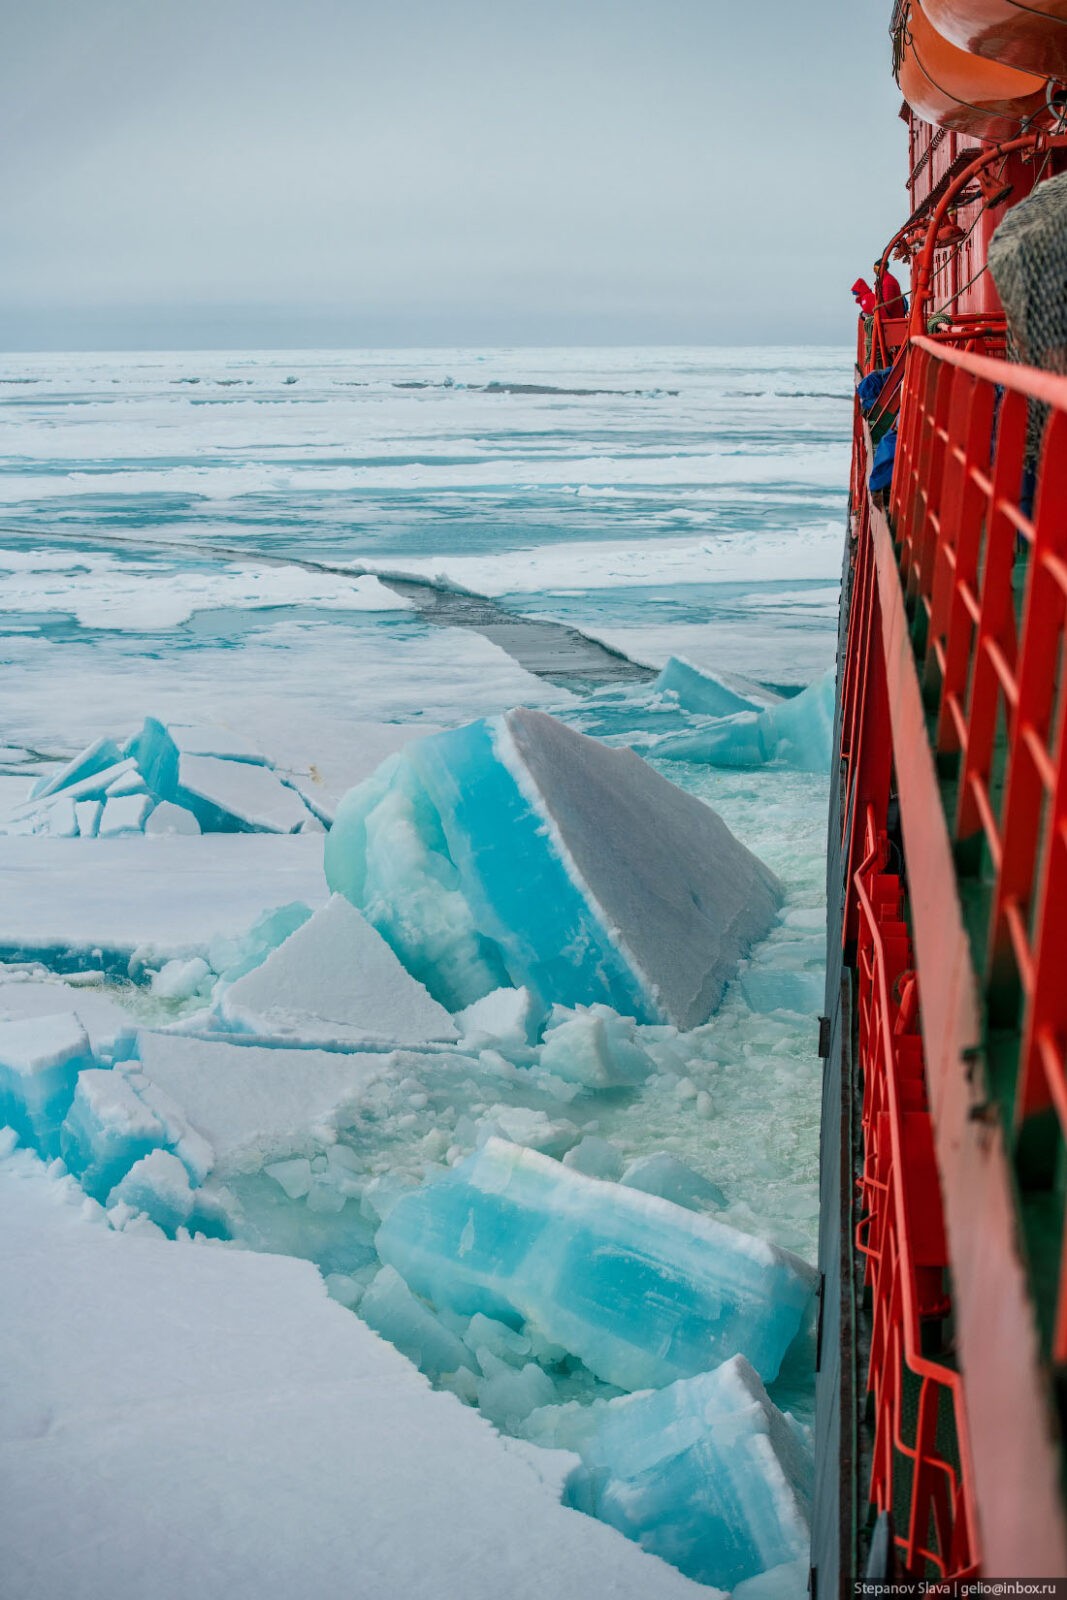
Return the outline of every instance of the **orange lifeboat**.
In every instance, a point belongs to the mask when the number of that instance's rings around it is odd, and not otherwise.
[[[945,39],[965,50],[1026,72],[1067,79],[1067,0],[1027,0],[1023,5],[1017,0],[925,0],[924,7],[928,20]]]
[[[938,33],[917,0],[909,0],[899,11],[894,39],[897,80],[903,96],[916,115],[926,121],[982,139],[995,141],[1013,138],[1024,132],[1030,119],[1046,110],[1046,78],[971,53]]]

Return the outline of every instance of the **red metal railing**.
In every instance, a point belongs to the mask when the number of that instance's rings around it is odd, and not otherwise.
[[[864,1102],[863,1222],[857,1242],[866,1258],[875,1322],[870,1378],[876,1428],[871,1499],[893,1511],[903,1558],[916,1575],[962,1576],[981,1567],[985,1575],[1049,1576],[1067,1569],[1067,1533],[1044,1358],[1067,1360],[1067,1268],[1053,1202],[1067,1151],[1067,380],[965,352],[940,339],[916,337],[910,342],[900,392],[899,442],[888,516],[867,491],[871,437],[857,409],[852,487],[853,525],[850,616],[841,676],[846,906],[842,941],[855,954]],[[1020,1217],[1044,1228],[1039,1244],[1060,1260],[1057,1281],[1034,1284],[1020,1249]],[[940,1316],[948,1292],[958,1364],[924,1355],[923,1328]],[[908,868],[906,890],[888,837],[891,797],[896,796]],[[1054,1312],[1055,1328],[1041,1352],[1034,1299]],[[1002,1071],[1014,1026],[1020,1054],[1013,1088]],[[987,1011],[997,1032],[999,1074],[992,1076]],[[1015,1194],[1018,1174],[1025,1177],[1022,1214]]]
[[[856,1245],[866,1258],[865,1280],[872,1293],[872,1332],[867,1388],[873,1394],[875,1428],[870,1496],[878,1508],[893,1510],[903,1563],[915,1577],[963,1578],[976,1574],[975,1525],[970,1479],[960,1468],[968,1457],[960,1375],[948,1365],[923,1355],[923,1335],[950,1312],[944,1279],[948,1258],[918,1024],[918,992],[899,876],[887,869],[888,843],[868,806],[864,828],[865,856],[852,880],[859,921],[856,959],[859,1050],[863,1071],[864,1170],[859,1183],[864,1213],[857,1229]]]
[[[1061,1151],[1067,1142],[1067,644],[1067,378],[946,349],[922,338],[914,340],[905,383],[891,505],[901,575],[916,627],[917,654],[933,716],[935,747],[943,766],[959,766],[953,833],[960,844],[981,841],[990,902],[985,979],[995,1005],[1009,1009],[1017,991],[1022,1037],[1013,1113],[1016,1134],[1041,1113],[1055,1113]],[[1061,1247],[1052,1357],[1067,1362],[1067,1273]]]

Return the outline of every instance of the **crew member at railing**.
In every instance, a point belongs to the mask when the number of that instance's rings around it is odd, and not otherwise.
[[[875,296],[876,303],[888,318],[901,318],[907,314],[907,303],[900,284],[894,275],[889,271],[887,266],[880,272],[880,262],[876,261],[873,267],[876,285]]]

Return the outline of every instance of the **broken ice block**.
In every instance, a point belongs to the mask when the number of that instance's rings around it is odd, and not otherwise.
[[[570,1012],[560,1007],[554,1008],[539,1057],[540,1068],[555,1077],[596,1089],[631,1086],[641,1082],[655,1069],[652,1059],[636,1040],[632,1021],[618,1015],[607,1006],[595,1005]]]
[[[207,1041],[172,1033],[142,1033],[140,1040],[140,1069],[149,1086],[163,1093],[209,1144],[220,1171],[257,1170],[264,1159],[291,1152],[308,1142],[310,1128],[331,1121],[347,1107],[355,1108],[383,1071],[383,1056]],[[150,1093],[138,1084],[138,1093],[148,1102]],[[185,1159],[184,1138],[177,1151]],[[161,1114],[157,1102],[151,1100],[152,1109]]]
[[[810,1303],[816,1274],[798,1258],[769,1244],[653,1196],[586,1177],[538,1153],[494,1139],[433,1184],[398,1199],[375,1239],[381,1259],[396,1267],[412,1289],[437,1305],[469,1316],[479,1311],[506,1322],[529,1321],[549,1340],[580,1358],[595,1375],[624,1389],[659,1387],[743,1352],[766,1380],[773,1379]]]
[[[437,1379],[462,1367],[477,1372],[476,1362],[464,1343],[438,1320],[427,1306],[416,1298],[401,1277],[393,1268],[386,1266],[378,1272],[360,1301],[361,1318],[415,1363],[425,1375]]]
[[[271,769],[241,761],[230,761],[215,757],[182,754],[179,758],[175,799],[194,813],[204,831],[264,831],[284,834],[294,832],[310,815],[299,795],[284,784]]]
[[[477,1142],[483,1144],[491,1137],[501,1137],[522,1146],[542,1151],[557,1158],[561,1157],[579,1138],[579,1130],[575,1124],[565,1119],[551,1120],[544,1111],[524,1107],[495,1104],[479,1119]]]
[[[154,803],[150,795],[133,793],[116,797],[109,794],[100,817],[97,831],[98,837],[116,837],[122,835],[142,832]]]
[[[60,838],[77,838],[79,831],[76,802],[60,794],[35,812],[35,830]]]
[[[456,1014],[454,1021],[463,1039],[489,1038],[506,1043],[528,1044],[535,1036],[537,1008],[529,989],[498,988]]]
[[[108,1194],[106,1202],[108,1209],[123,1204],[138,1212],[143,1212],[171,1238],[181,1228],[210,1237],[225,1238],[229,1232],[226,1211],[214,1197],[197,1191],[191,1186],[188,1171],[178,1157],[170,1152],[157,1149],[140,1159]]]
[[[486,1347],[478,1351],[478,1359],[484,1375],[477,1383],[478,1409],[497,1427],[513,1433],[534,1410],[554,1405],[558,1399],[556,1388],[548,1374],[537,1362],[529,1361],[518,1370],[496,1357]]]
[[[590,1406],[580,1422],[587,1431],[575,1441],[583,1463],[568,1479],[563,1502],[599,1518],[699,1582],[725,1588],[806,1555],[809,1543],[809,1487],[812,1471],[807,1445],[795,1423],[776,1409],[749,1363],[739,1356],[713,1370],[654,1392],[631,1395]],[[533,1436],[549,1443],[552,1412],[533,1417]]]
[[[621,1176],[624,1164],[622,1154],[614,1144],[596,1135],[587,1135],[563,1156],[563,1165],[591,1177],[615,1181]]]
[[[222,998],[223,1013],[232,1023],[258,1034],[314,1040],[361,1040],[410,1044],[457,1038],[452,1018],[401,965],[390,948],[365,918],[344,897],[336,895],[272,952],[263,963],[237,980]]]
[[[667,1153],[660,1152],[637,1158],[628,1165],[622,1175],[621,1181],[624,1186],[659,1196],[677,1205],[694,1210],[718,1209],[725,1206],[726,1198],[719,1187]]]
[[[311,907],[298,900],[276,908],[260,916],[244,934],[230,938],[221,937],[212,941],[208,953],[211,966],[227,983],[232,983],[261,964],[267,956],[309,920],[312,914]]]
[[[0,1125],[8,1123],[25,1143],[51,1158],[59,1153],[59,1129],[72,1101],[79,1072],[94,1065],[89,1038],[72,1010],[0,1022]]]
[[[112,740],[102,737],[74,757],[56,772],[37,781],[31,790],[31,798],[36,799],[45,797],[114,766],[122,760],[122,753]]]
[[[525,985],[546,1005],[603,1003],[645,1022],[670,1021],[689,1028],[707,1019],[746,948],[769,929],[781,891],[772,873],[735,839],[714,811],[667,781],[631,751],[610,749],[541,713],[518,709],[490,722],[480,722],[413,743],[343,800],[324,852],[328,883],[359,906],[431,991],[457,1010],[504,984]]]
[[[96,837],[100,816],[104,805],[98,800],[89,800],[74,803],[79,835],[83,837]]]
[[[657,678],[653,687],[659,693],[672,693],[684,709],[700,714],[718,717],[730,716],[743,712],[759,712],[762,708],[760,701],[738,692],[721,679],[710,673],[700,670],[684,659],[671,656]]]
[[[124,1074],[111,1070],[89,1069],[79,1075],[72,1105],[61,1130],[60,1151],[64,1160],[88,1194],[101,1201],[138,1160],[168,1143],[166,1131],[158,1117],[143,1103]]]
[[[158,998],[171,1001],[183,1001],[208,991],[213,975],[206,961],[199,957],[194,957],[187,960],[175,959],[168,962],[152,976],[150,987],[152,993]]]
[[[132,1018],[104,994],[83,988],[75,989],[58,980],[16,980],[0,982],[0,1021],[50,1017],[61,1012],[73,1013],[88,1035],[91,1053],[97,1062],[108,1064],[128,1060],[135,1052],[136,1026]]]
[[[311,815],[298,795],[279,778],[255,750],[237,737],[218,730],[219,738],[206,737],[213,730],[172,728],[150,717],[126,747],[152,793],[193,813],[203,831],[242,831],[293,832]],[[200,753],[198,746],[226,745],[219,753]]]
[[[830,767],[835,697],[832,671],[794,697],[777,702],[757,715],[731,716],[698,733],[666,738],[656,745],[656,757],[727,767],[751,767],[775,760],[803,771],[826,772]]]

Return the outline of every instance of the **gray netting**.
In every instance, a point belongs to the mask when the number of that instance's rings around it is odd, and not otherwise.
[[[989,242],[988,265],[1005,310],[1007,325],[1007,358],[1054,373],[1067,374],[1067,173],[1039,183],[1030,195],[1008,211]],[[1048,413],[1047,406],[1030,402],[1025,459],[1031,469],[1036,462]]]
[[[993,234],[988,251],[988,264],[1006,313],[1010,358],[1051,372],[1067,374],[1067,173],[1040,183],[1029,196],[1010,209]]]

